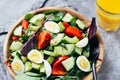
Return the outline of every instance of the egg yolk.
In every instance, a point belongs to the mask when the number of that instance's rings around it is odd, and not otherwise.
[[[29,57],[32,61],[37,61],[41,58],[40,57],[37,52],[33,52]]]
[[[85,60],[87,59],[82,58],[79,63],[80,66],[85,69],[87,68],[89,63]]]
[[[20,63],[16,62],[13,64],[13,69],[16,71],[21,71],[21,67]]]

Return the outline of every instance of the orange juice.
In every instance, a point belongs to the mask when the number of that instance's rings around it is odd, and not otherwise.
[[[101,28],[102,28],[106,31],[117,31],[120,26],[120,0],[97,0],[96,5],[96,10],[97,14],[98,22]]]

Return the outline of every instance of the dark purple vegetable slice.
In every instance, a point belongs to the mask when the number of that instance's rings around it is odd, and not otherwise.
[[[95,18],[92,18],[92,20],[91,24],[88,29],[89,29],[89,31],[88,36],[89,40],[93,37],[95,36],[97,29]]]
[[[36,35],[34,34],[23,46],[20,51],[23,56],[27,56],[27,54],[28,54],[30,50],[34,49],[34,43],[36,39]]]

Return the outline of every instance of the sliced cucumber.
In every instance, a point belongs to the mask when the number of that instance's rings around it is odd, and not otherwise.
[[[21,56],[17,51],[16,54],[13,60],[21,60]]]
[[[85,28],[85,24],[81,21],[78,19],[76,20],[76,24],[77,24],[79,28],[83,30]]]
[[[72,38],[67,36],[66,35],[63,39],[65,42],[73,44],[78,42],[79,40],[76,36]]]
[[[43,50],[43,53],[47,55],[53,56],[54,57],[59,56],[57,54],[51,51]]]
[[[21,58],[24,64],[28,59],[26,58],[28,57],[23,56],[21,56]]]
[[[58,24],[60,28],[60,32],[63,32],[65,28],[62,23],[63,22],[59,22]]]
[[[45,67],[43,62],[40,67],[40,73],[45,73]]]
[[[65,45],[66,48],[63,47],[61,46],[57,46],[54,48],[55,51],[58,55],[64,56],[64,55],[70,55],[72,53],[72,51],[74,51],[75,45],[74,44],[67,44]],[[67,49],[66,48],[67,48]]]
[[[17,41],[13,41],[10,47],[10,50],[15,51],[19,50],[23,45],[22,43]]]
[[[54,62],[54,57],[50,56],[47,58],[47,62],[48,60],[49,64],[52,64],[53,60]]]
[[[61,33],[59,34],[58,34],[55,38],[50,41],[50,45],[53,46],[55,46],[59,44],[62,40],[65,34]]]
[[[35,15],[35,16],[31,18],[29,22],[37,26],[41,26],[45,17],[45,14],[37,14],[39,15]]]
[[[75,44],[67,44],[65,45],[68,51],[68,54],[70,54],[74,51],[75,47]]]
[[[75,59],[72,57],[71,57],[67,59],[62,62],[62,64],[66,70],[67,71],[72,70],[70,69],[74,68],[75,63]]]
[[[32,63],[32,68],[37,71],[41,70],[40,69],[41,64],[40,66],[40,64]]]
[[[30,24],[29,25],[30,30],[35,31],[37,31],[38,30],[40,26],[37,26]]]
[[[32,69],[32,63],[29,61],[28,60],[25,64],[25,72],[31,71]]]
[[[31,72],[26,72],[25,74],[32,77],[40,77],[42,75],[40,74],[39,74]]]
[[[62,20],[66,22],[70,22],[71,21],[73,17],[70,13],[66,13],[66,14],[63,18]]]
[[[17,53],[16,51],[14,52],[12,52],[11,55],[13,57],[15,57]]]
[[[64,56],[65,55],[69,55],[68,51],[63,47],[61,46],[56,46],[54,49],[54,50],[56,53],[56,54]]]
[[[25,74],[20,74],[15,76],[15,80],[40,80],[42,78],[38,77],[32,77]]]
[[[80,55],[82,54],[83,49],[78,47],[75,47],[75,52]]]
[[[22,26],[20,26],[16,28],[13,33],[15,36],[21,36],[22,34]]]

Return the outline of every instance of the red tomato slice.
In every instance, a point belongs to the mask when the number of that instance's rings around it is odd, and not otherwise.
[[[69,27],[70,25],[66,22],[62,22],[63,26],[64,24],[65,29]]]
[[[12,40],[15,41],[19,39],[19,36],[12,36]]]
[[[22,22],[22,29],[24,30],[28,29],[28,21],[24,19]]]
[[[42,31],[38,36],[38,42],[37,43],[38,49],[42,49],[48,46],[50,42],[51,38],[51,36],[48,32],[44,31]]]
[[[78,29],[74,27],[69,26],[69,27],[63,32],[69,36],[75,37],[73,36],[75,36],[81,39],[82,39],[82,32]]]
[[[59,56],[61,57],[57,57],[54,61],[52,65],[52,69],[53,67],[52,71],[52,75],[57,76],[64,76],[66,73],[66,71],[62,64],[62,61],[67,60],[65,59],[69,58],[69,56]]]

